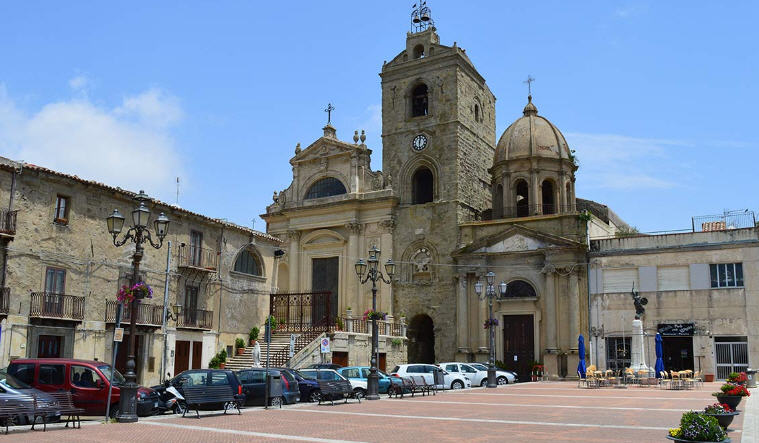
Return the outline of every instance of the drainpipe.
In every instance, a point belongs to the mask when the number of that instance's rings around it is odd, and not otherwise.
[[[221,236],[218,243],[217,258],[218,256],[217,265],[217,275],[219,282],[219,297],[217,323],[216,347],[217,353],[218,351],[221,331],[222,309],[223,285],[223,281],[221,277],[222,273],[222,264],[223,260],[222,249],[222,245],[224,241],[224,225],[222,225]]]
[[[597,339],[591,335],[591,318],[592,314],[591,303],[592,298],[590,288],[590,280],[591,276],[590,267],[590,244],[589,229],[590,219],[586,223],[586,242],[587,246],[586,259],[586,275],[587,273],[586,281],[587,289],[588,311],[588,328],[587,333],[589,340],[592,344],[592,349],[594,360],[590,364],[598,364],[597,360],[598,358],[598,346]]]
[[[159,379],[161,383],[164,381],[168,348],[167,343],[167,337],[168,333],[167,328],[167,317],[169,293],[170,276],[171,254],[171,241],[168,241],[167,248],[166,273],[165,278],[164,298],[163,309],[162,324],[163,346],[163,351],[161,363],[161,369]]]

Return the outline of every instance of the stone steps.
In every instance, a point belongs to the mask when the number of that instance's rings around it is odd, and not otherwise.
[[[252,354],[254,349],[252,346],[247,346],[242,355],[236,355],[228,357],[225,368],[233,370],[240,370],[254,367],[254,362]],[[290,333],[274,333],[270,346],[270,352],[273,354],[289,348],[290,338]],[[260,351],[260,362],[263,367],[266,361],[266,341],[259,341]],[[297,354],[298,349],[294,350]]]

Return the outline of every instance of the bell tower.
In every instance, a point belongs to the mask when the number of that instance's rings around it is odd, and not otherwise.
[[[452,267],[451,252],[458,248],[458,224],[480,219],[491,206],[490,173],[495,151],[495,98],[467,55],[455,42],[450,46],[442,45],[428,7],[423,1],[411,13],[411,30],[407,33],[405,48],[390,61],[384,63],[380,74],[382,90],[383,174],[391,176],[393,193],[397,200],[395,229],[393,237],[395,260],[402,263],[399,282],[393,288],[396,309],[408,314],[412,330],[414,316],[427,315],[437,325],[456,323],[455,288],[452,283],[456,275]],[[435,331],[434,339],[435,359],[453,358],[455,350],[444,344],[455,343],[455,328],[429,328]],[[419,354],[430,355],[426,350],[419,350]],[[409,358],[415,357],[411,348]]]

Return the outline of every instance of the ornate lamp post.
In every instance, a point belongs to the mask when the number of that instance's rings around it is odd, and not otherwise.
[[[372,314],[376,313],[376,303],[377,281],[381,281],[387,284],[390,284],[395,271],[395,265],[391,259],[388,259],[385,265],[385,269],[388,279],[386,279],[378,268],[380,255],[380,251],[376,246],[372,246],[369,251],[369,257],[366,262],[360,258],[355,265],[355,270],[361,284],[371,280],[372,284]],[[366,398],[369,400],[375,400],[379,399],[378,386],[377,360],[378,346],[378,339],[377,316],[371,314],[372,328],[372,344],[370,373],[368,377]],[[363,274],[367,274],[365,278]]]
[[[487,324],[489,331],[489,354],[487,388],[496,388],[497,386],[495,363],[495,321],[493,317],[493,299],[498,296],[494,286],[495,274],[491,271],[486,274],[487,286],[483,294],[483,285],[480,279],[475,284],[475,291],[479,299],[488,298],[489,314]],[[507,290],[507,284],[503,280],[498,286],[501,297],[505,295]]]
[[[135,245],[135,251],[132,257],[132,285],[140,284],[139,269],[141,260],[143,256],[143,243],[147,242],[153,247],[159,250],[168,231],[169,219],[162,212],[154,222],[154,229],[159,243],[153,242],[148,226],[151,211],[146,207],[144,202],[151,199],[142,190],[134,198],[138,205],[132,212],[133,226],[128,229],[121,240],[116,240],[124,226],[125,219],[116,208],[106,220],[108,231],[113,236],[113,244],[117,247],[124,246],[130,239]],[[128,359],[126,364],[125,385],[121,387],[120,402],[118,422],[136,422],[137,390],[135,367],[135,340],[136,334],[137,300],[132,300],[130,310],[130,327],[128,347]]]

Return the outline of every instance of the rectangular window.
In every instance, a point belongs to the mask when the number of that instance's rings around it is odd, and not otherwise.
[[[56,386],[64,384],[65,365],[55,365],[41,364],[39,371],[39,383],[43,385],[54,385]]]
[[[192,230],[190,234],[190,265],[197,267],[202,267],[202,249],[203,235],[201,232]]]
[[[742,263],[729,263],[727,264],[710,264],[711,288],[736,287],[744,287],[743,276]]]
[[[23,382],[30,385],[34,384],[35,363],[20,363],[18,364],[14,363],[9,366],[8,373]]]
[[[70,198],[62,195],[57,195],[56,202],[55,212],[54,217],[54,222],[60,224],[68,224],[70,202]]]
[[[631,337],[606,337],[607,369],[618,370],[631,366]]]
[[[625,269],[603,269],[603,293],[630,293],[634,286],[637,290],[640,288],[639,277],[637,268],[629,268]]]
[[[49,267],[46,269],[45,286],[45,292],[52,294],[64,294],[65,286],[65,279],[66,271],[63,269]]]
[[[663,291],[682,290],[686,290],[690,289],[689,278],[689,266],[673,266],[671,267],[657,267],[658,290]]]

